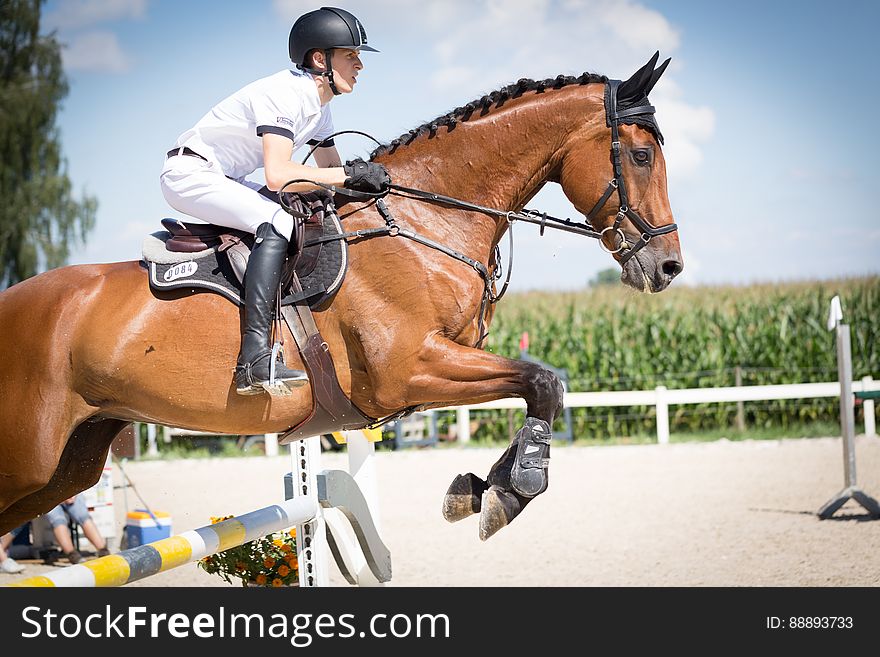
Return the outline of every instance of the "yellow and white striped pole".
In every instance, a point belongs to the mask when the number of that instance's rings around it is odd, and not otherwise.
[[[316,496],[298,497],[211,525],[83,563],[64,568],[55,573],[30,578],[7,585],[11,587],[117,587],[194,561],[313,519],[318,513]]]

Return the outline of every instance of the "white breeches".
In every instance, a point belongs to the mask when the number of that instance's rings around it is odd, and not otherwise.
[[[258,193],[262,185],[246,180],[237,181],[227,178],[216,165],[193,156],[178,155],[168,158],[160,176],[161,189],[168,204],[176,210],[206,222],[254,233],[262,223],[271,223],[279,233],[289,240],[293,229],[293,219],[280,205]]]

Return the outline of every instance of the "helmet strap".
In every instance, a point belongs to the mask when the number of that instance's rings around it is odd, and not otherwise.
[[[316,76],[328,78],[328,83],[334,95],[341,95],[335,84],[331,62],[331,49],[324,49],[326,70],[324,71],[315,68],[309,67],[299,64],[295,65],[297,69],[302,70]]]
[[[326,74],[330,88],[334,95],[341,95],[341,92],[337,88],[334,81],[332,65],[331,61],[332,53],[331,49],[325,49],[324,52],[325,53],[326,69],[327,69]]]

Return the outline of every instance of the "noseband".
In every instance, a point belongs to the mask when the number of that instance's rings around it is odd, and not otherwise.
[[[621,146],[619,135],[619,126],[622,119],[655,114],[655,109],[652,105],[646,104],[618,110],[617,105],[617,90],[621,83],[621,80],[608,80],[608,102],[606,106],[606,120],[611,129],[611,154],[614,176],[609,182],[605,192],[586,216],[586,223],[591,226],[593,221],[616,190],[618,194],[619,208],[613,224],[599,231],[599,245],[609,253],[621,253],[619,263],[623,266],[654,237],[670,233],[677,230],[677,225],[673,223],[658,227],[653,227],[633,209],[629,206],[628,197],[622,171]],[[640,232],[640,238],[634,245],[630,245],[620,227],[624,218],[628,218]],[[620,239],[618,247],[612,250],[606,247],[603,239],[607,233],[616,234]]]

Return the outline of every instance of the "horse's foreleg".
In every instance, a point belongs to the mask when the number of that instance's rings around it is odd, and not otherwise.
[[[512,521],[532,499],[547,488],[552,422],[562,411],[563,389],[558,377],[545,368],[533,363],[509,359],[444,340],[436,342],[420,354],[418,365],[411,374],[404,398],[410,404],[424,403],[458,405],[516,396],[524,398],[527,404],[527,417],[525,423],[501,457],[492,467],[486,481],[471,473],[457,476],[450,486],[444,499],[443,516],[452,523],[474,513],[480,512],[480,538],[484,540]]]
[[[509,446],[490,470],[485,482],[472,473],[456,476],[445,495],[443,513],[448,521],[455,522],[473,513],[480,513],[479,533],[481,540],[485,540],[512,521],[534,497],[545,491],[549,482],[549,468],[551,432],[552,421],[543,420],[529,415]]]
[[[65,499],[83,491],[96,483],[100,478],[111,443],[117,434],[129,423],[124,420],[104,419],[84,421],[75,428],[66,442],[60,456],[48,462],[57,464],[52,475],[42,487],[16,500],[0,513],[0,535],[48,511]],[[50,459],[51,455],[47,454],[43,458]]]

